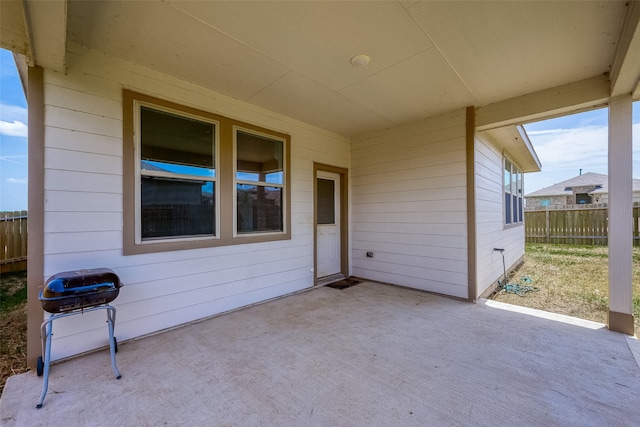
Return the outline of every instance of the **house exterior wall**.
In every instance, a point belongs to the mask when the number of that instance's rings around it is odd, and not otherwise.
[[[477,246],[476,255],[477,259],[476,268],[478,291],[477,295],[481,295],[487,288],[498,280],[502,280],[503,272],[503,263],[502,254],[493,248],[503,248],[507,271],[512,268],[520,261],[524,254],[525,233],[523,224],[505,226],[504,215],[503,171],[503,155],[489,140],[477,137],[475,141],[476,163],[476,186],[475,190],[476,204],[476,228],[477,232],[476,241]]]
[[[609,201],[608,193],[595,193],[593,197],[594,203],[608,203]],[[640,192],[633,191],[633,198],[632,200],[634,204],[636,203],[640,203]]]
[[[352,262],[353,276],[466,298],[468,294],[467,216],[465,110],[459,110],[451,113],[368,135],[352,141]],[[366,257],[366,252],[373,252],[373,258]]]
[[[563,206],[569,204],[569,200],[570,196],[557,196],[535,197],[526,197],[526,208],[544,207],[545,205],[552,206]]]
[[[575,200],[575,196],[550,196],[546,197],[526,197],[526,207],[529,208],[548,207],[552,208],[561,206],[574,205]],[[598,192],[593,194],[592,199],[592,204],[607,204],[609,199],[608,193],[602,193]],[[633,203],[640,203],[640,192],[633,192]],[[543,199],[549,201],[548,204],[543,205],[542,203]]]
[[[44,280],[57,272],[97,267],[113,268],[125,284],[113,304],[117,309],[116,337],[121,341],[165,329],[313,286],[313,162],[349,168],[351,148],[347,139],[153,71],[70,44],[67,62],[68,74],[45,71],[45,181]],[[291,240],[123,256],[123,125],[122,92],[124,88],[229,117],[291,135]],[[57,320],[54,326],[53,360],[62,358],[107,345],[104,314],[100,311],[83,315],[81,321],[74,316]]]

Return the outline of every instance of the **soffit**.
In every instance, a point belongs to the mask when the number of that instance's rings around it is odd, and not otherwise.
[[[1,0],[0,5],[0,47],[9,50],[26,58],[26,63],[30,66],[36,65],[61,72],[65,71],[67,17],[67,0]]]
[[[22,55],[29,55],[29,44],[23,5],[21,1],[13,0],[3,0],[0,4],[0,45],[1,47]]]
[[[67,37],[69,41],[133,62],[347,136],[351,136],[471,105],[480,106],[608,72],[625,11],[623,2],[367,2],[276,2],[122,1],[84,2],[71,0],[68,5]],[[367,67],[357,68],[349,63],[351,56],[367,53],[372,61]]]
[[[485,131],[478,134],[479,138],[485,138],[491,141],[493,145],[509,157],[524,172],[539,172],[542,168],[538,157],[523,127],[519,126],[506,126]]]

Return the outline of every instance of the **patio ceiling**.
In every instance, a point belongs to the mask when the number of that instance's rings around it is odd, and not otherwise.
[[[32,63],[64,71],[73,67],[77,57],[65,53],[69,42],[147,67],[349,137],[470,105],[481,106],[608,73],[616,61],[616,50],[622,35],[631,28],[631,46],[621,46],[630,52],[638,43],[637,20],[625,21],[626,5],[623,1],[565,2],[440,2],[424,1],[331,2],[117,1],[41,1],[26,0],[24,10],[30,31],[20,27],[18,15],[12,21],[3,13],[2,46],[27,55]],[[349,59],[360,54],[367,54],[372,60],[364,67],[353,66]],[[624,73],[625,84],[637,88],[637,73]],[[14,2],[4,2],[3,12],[11,7]]]

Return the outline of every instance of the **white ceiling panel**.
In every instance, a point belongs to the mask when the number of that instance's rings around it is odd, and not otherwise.
[[[161,2],[141,1],[107,1],[103,2],[70,2],[69,7],[69,39],[79,44],[183,79],[209,88],[238,99],[248,98],[290,71],[286,66],[262,54],[242,43],[176,10],[169,5]]]
[[[452,71],[451,67],[443,58],[436,49],[432,48],[408,59],[345,89],[341,92],[361,105],[367,106],[383,116],[396,123],[419,119],[427,116],[444,112],[466,105],[474,105],[476,101],[473,96]]]
[[[399,2],[394,1],[360,2],[225,2],[179,1],[171,2],[172,6],[208,24],[241,42],[334,90],[339,90],[426,49],[433,45]],[[368,54],[372,59],[371,64],[364,69],[357,69],[350,64],[350,58],[358,54]]]
[[[346,136],[351,136],[468,105],[482,106],[608,73],[627,9],[623,1],[553,2],[454,1],[444,2],[408,0],[368,1],[192,1],[188,0],[92,1],[69,0],[67,35],[69,41],[130,61]],[[371,56],[370,64],[361,68],[350,65],[349,59],[358,53]]]
[[[412,5],[409,10],[411,14],[435,44],[460,77],[479,100],[481,105],[512,97],[517,93],[524,94],[586,78],[607,72],[612,59],[624,12],[623,3],[615,2],[422,2]]]
[[[326,87],[299,73],[292,72],[247,101],[264,107],[335,132],[344,135],[356,135],[373,128],[377,129],[389,126],[393,123],[373,111],[357,104],[338,92],[328,91]]]

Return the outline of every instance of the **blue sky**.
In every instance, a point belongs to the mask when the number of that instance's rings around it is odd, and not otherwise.
[[[583,173],[592,172],[607,174],[607,108],[525,125],[526,130],[542,164],[542,172],[525,174],[525,194],[568,179],[578,175],[581,167]],[[0,48],[0,211],[27,209],[27,105],[11,53]],[[640,102],[635,102],[633,112],[634,178],[640,178]]]
[[[608,108],[592,111],[529,124],[524,126],[535,150],[542,164],[542,172],[525,174],[524,183],[525,195],[554,184],[561,182],[579,175],[581,168],[583,173],[590,172],[608,174],[607,148],[608,142]],[[640,178],[640,102],[635,102],[633,106],[633,178]]]
[[[11,53],[0,48],[0,211],[7,211],[27,209],[27,107],[25,97]]]

